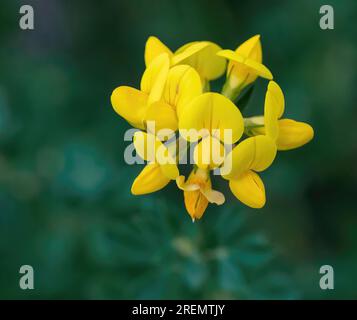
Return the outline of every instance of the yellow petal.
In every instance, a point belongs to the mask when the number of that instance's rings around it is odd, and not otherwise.
[[[170,179],[164,175],[159,165],[155,163],[152,163],[145,166],[144,168],[134,181],[132,185],[131,192],[135,195],[139,195],[151,193],[159,190],[165,187],[170,181]]]
[[[114,109],[117,113],[135,127],[140,129],[144,129],[145,127],[143,122],[147,107],[148,95],[136,89],[130,87],[124,86],[120,86],[114,90],[111,96],[111,102]]]
[[[242,135],[244,128],[243,118],[238,108],[228,99],[222,95],[217,93],[204,93],[196,98],[185,107],[184,114],[179,119],[179,125],[180,133],[187,141],[196,141],[207,133],[218,138],[225,143],[236,143]],[[195,137],[190,135],[190,129],[203,133]],[[228,141],[230,137],[232,141]]]
[[[147,134],[149,133],[139,131],[134,133],[133,141],[135,149],[138,155],[144,160],[151,162],[156,162],[156,153],[158,149],[162,144],[153,134]]]
[[[186,45],[178,50],[175,54],[181,55],[183,54],[179,52],[185,52],[193,48],[199,44],[203,46],[202,43],[207,44],[202,49],[180,61],[181,64],[187,64],[195,68],[200,75],[202,79],[213,80],[221,76],[225,72],[226,68],[226,62],[223,58],[216,55],[217,52],[221,50],[221,47],[214,43],[205,41],[204,42],[192,43]]]
[[[269,69],[261,63],[250,58],[247,58],[240,54],[231,50],[222,50],[217,53],[218,56],[224,57],[230,60],[236,67],[238,74],[240,71],[241,75],[238,76],[242,78],[248,77],[248,72],[252,73],[255,77],[260,76],[267,79],[272,79],[273,76]],[[230,75],[232,72],[233,64],[229,65],[230,71]],[[251,82],[250,80],[245,82]]]
[[[250,207],[255,208],[261,208],[265,205],[266,199],[265,192],[265,188],[263,183],[259,175],[252,171],[248,170],[239,177],[239,178],[229,181],[229,185],[232,192],[236,197],[238,199],[243,203]]]
[[[258,136],[250,137],[238,144],[227,156],[221,169],[222,176],[226,179],[235,179],[248,170],[262,171],[268,168],[272,163],[276,155],[277,150],[275,142],[267,136],[261,135]]]
[[[210,136],[204,138],[195,146],[194,151],[194,160],[196,165],[200,168],[205,169],[210,168],[208,169],[213,169],[221,165],[224,160],[225,154],[225,148],[218,139]]]
[[[194,55],[209,45],[209,42],[205,42],[201,41],[203,42],[193,42],[185,45],[177,50],[171,60],[172,65],[183,64],[182,61]]]
[[[225,197],[224,194],[218,191],[214,190],[210,188],[205,188],[207,189],[201,189],[201,193],[205,196],[209,203],[214,203],[218,205],[222,205],[225,201]]]
[[[268,136],[275,141],[278,138],[279,134],[278,117],[279,111],[275,98],[273,94],[270,90],[267,90],[265,98],[264,109],[264,117],[265,131],[267,136]]]
[[[157,137],[152,134],[143,132],[136,132],[134,135],[134,146],[136,151],[141,158],[148,161],[159,165],[162,172],[168,179],[175,180],[179,176],[179,172],[177,167],[175,158],[172,155],[169,150]]]
[[[166,129],[170,129],[174,131],[178,130],[178,122],[175,110],[169,105],[163,101],[158,101],[151,104],[147,109],[145,116],[145,122],[152,121],[155,125],[155,130],[157,134],[159,130]]]
[[[144,53],[146,67],[148,67],[153,60],[158,56],[163,53],[167,53],[170,58],[173,54],[172,51],[155,36],[150,36],[147,41],[145,47],[145,55]]]
[[[268,85],[268,91],[271,92],[273,100],[274,100],[274,107],[276,110],[277,116],[279,119],[283,115],[285,108],[285,100],[283,92],[279,85],[274,81],[270,81]]]
[[[271,72],[266,66],[261,63],[255,61],[255,60],[248,58],[247,58],[244,63],[244,65],[248,67],[251,70],[257,75],[266,79],[270,79],[269,80],[273,79],[273,76]]]
[[[218,55],[226,57],[229,61],[227,72],[227,76],[229,83],[229,87],[234,89],[237,88],[240,90],[252,83],[256,80],[257,76],[260,76],[271,80],[273,77],[269,69],[262,64],[262,49],[259,35],[257,35],[252,37],[239,46],[235,51],[229,50],[224,50],[218,53]]]
[[[202,93],[202,88],[200,76],[198,74],[192,67],[185,65],[180,65],[174,67],[170,69],[164,91],[164,98],[165,102],[172,106],[176,111],[178,118],[186,104],[196,97]]]
[[[176,183],[179,189],[183,190],[184,191],[193,191],[201,189],[199,188],[201,187],[197,184],[193,183],[187,183],[185,182],[185,178],[184,176],[180,176],[176,178]]]
[[[282,119],[278,121],[279,127],[279,136],[277,140],[277,144],[278,150],[288,150],[300,147],[307,143],[312,139],[314,135],[314,131],[312,127],[308,124],[303,122],[299,122],[289,119]]]
[[[167,53],[162,53],[154,59],[146,69],[142,77],[141,82],[141,90],[149,95],[148,104],[158,101],[161,99],[166,81],[169,69],[170,62],[169,57]]]
[[[262,48],[260,39],[260,35],[255,35],[240,45],[235,51],[237,53],[242,56],[246,58],[249,58],[261,63],[262,61]]]

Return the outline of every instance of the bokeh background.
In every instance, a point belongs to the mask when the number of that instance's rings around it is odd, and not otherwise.
[[[84,1],[37,0],[29,1],[1,0],[0,9],[0,298],[38,299],[42,298],[97,299],[182,298],[277,299],[308,299],[357,298],[357,245],[356,164],[357,158],[356,59],[357,55],[356,34],[357,5],[355,0],[327,1],[335,9],[335,30],[319,29],[319,9],[326,1],[313,0],[287,1],[129,0]],[[264,60],[285,92],[287,104],[285,116],[312,124],[315,130],[315,139],[303,148],[279,154],[273,166],[263,174],[268,200],[264,209],[258,211],[242,206],[230,193],[224,181],[214,180],[214,185],[225,192],[227,200],[223,207],[210,206],[202,220],[193,224],[185,211],[182,195],[173,184],[164,190],[151,195],[136,197],[130,194],[131,183],[142,168],[124,164],[123,153],[128,143],[122,139],[129,125],[115,114],[110,105],[110,94],[119,84],[138,86],[144,68],[143,51],[148,35],[156,35],[173,49],[193,40],[211,40],[226,48],[233,48],[258,32],[262,37]],[[24,3],[33,5],[35,12],[35,31],[24,31],[19,28],[19,7]],[[259,79],[250,102],[245,111],[246,115],[262,112],[266,81]],[[32,265],[35,271],[35,290],[22,291],[19,287],[19,267],[25,264]],[[333,265],[335,273],[335,289],[324,291],[319,288],[319,267],[325,264]]]

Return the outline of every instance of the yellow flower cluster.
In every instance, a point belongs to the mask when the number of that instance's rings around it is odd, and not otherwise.
[[[134,144],[137,154],[148,163],[135,180],[131,189],[134,195],[147,194],[164,188],[171,180],[175,180],[179,189],[183,190],[186,209],[193,220],[201,218],[209,203],[224,204],[225,198],[222,193],[212,189],[211,170],[218,170],[220,175],[229,182],[229,186],[235,197],[245,204],[253,208],[262,208],[266,201],[264,184],[257,173],[266,169],[272,164],[278,150],[288,150],[302,146],[313,138],[313,128],[308,124],[282,118],[285,107],[284,95],[278,84],[272,80],[273,76],[269,69],[262,63],[262,48],[259,34],[246,41],[235,50],[224,50],[216,44],[207,41],[191,42],[173,52],[156,37],[149,37],[145,49],[145,60],[146,68],[141,79],[140,90],[126,86],[121,86],[112,91],[111,102],[114,110],[131,125],[141,130],[134,134]],[[243,118],[240,109],[234,103],[244,89],[255,81],[258,76],[269,80],[265,97],[264,112],[262,116]],[[171,150],[176,145],[179,139],[194,143],[193,156],[194,165],[191,174],[186,178],[178,172],[180,156]],[[226,80],[221,93],[210,92],[210,81],[218,78],[226,72]],[[167,130],[180,133],[178,139],[173,142],[168,139],[170,135]],[[150,122],[155,124],[155,130],[151,130]],[[228,141],[226,134],[227,130],[230,134]],[[199,134],[191,134],[193,130]]]

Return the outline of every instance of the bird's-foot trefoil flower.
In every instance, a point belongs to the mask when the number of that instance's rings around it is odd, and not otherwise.
[[[193,221],[202,217],[209,203],[214,203],[218,205],[222,205],[224,203],[225,199],[224,195],[220,192],[212,189],[212,185],[210,177],[209,169],[203,169],[195,167],[190,174],[186,182],[184,176],[179,176],[176,180],[177,185],[180,189],[184,191],[184,201],[186,209]]]
[[[154,123],[156,132],[167,129],[176,131],[178,127],[178,117],[185,105],[202,92],[202,87],[199,75],[193,68],[187,65],[179,65],[169,69],[169,59],[167,53],[163,53],[155,58],[145,71],[141,81],[141,90],[125,86],[118,87],[113,92],[111,99],[115,111],[135,127],[144,130],[151,131],[147,124],[150,122]]]
[[[253,117],[245,119],[246,129],[246,134],[251,135],[264,134],[273,139],[276,143],[278,150],[288,150],[300,147],[311,141],[314,135],[313,129],[308,123],[300,122],[290,119],[281,119],[284,113],[285,107],[285,100],[284,95],[279,85],[275,81],[270,81],[266,92],[264,108],[264,116]]]
[[[173,52],[156,37],[150,36],[146,42],[145,51],[145,60],[146,66],[149,66],[153,60],[160,54],[165,53],[169,55],[170,59],[170,63],[172,66],[179,65],[189,65],[195,69],[199,74],[204,88],[209,89],[209,81],[213,80],[221,76],[226,71],[226,63],[225,59],[216,55],[221,49],[217,44],[209,41],[197,41],[188,43],[182,46],[174,52]]]
[[[227,77],[226,82],[221,93],[234,101],[243,89],[256,80],[258,76],[268,79],[272,79],[273,75],[266,66],[262,64],[262,48],[260,39],[260,35],[255,35],[243,43],[234,51],[228,49],[219,51],[217,55],[228,59],[229,63],[227,69]]]
[[[290,119],[282,118],[285,110],[285,97],[279,85],[273,81],[273,75],[262,61],[262,48],[259,34],[246,41],[235,50],[224,50],[214,43],[207,41],[199,41],[188,43],[173,52],[156,37],[149,37],[146,43],[144,56],[146,67],[141,79],[140,90],[126,86],[116,87],[111,96],[112,106],[116,112],[135,128],[142,130],[135,132],[133,141],[136,153],[134,158],[133,146],[128,146],[124,156],[127,161],[128,155],[138,163],[138,156],[146,161],[146,165],[133,182],[131,192],[135,195],[148,194],[164,188],[171,181],[175,181],[179,191],[183,191],[184,205],[193,221],[201,218],[210,203],[221,205],[225,202],[224,194],[212,188],[215,179],[220,176],[229,182],[229,187],[234,196],[244,204],[252,208],[262,208],[266,202],[265,185],[258,174],[272,165],[278,150],[290,150],[304,145],[314,137],[314,131],[310,125]],[[253,91],[253,83],[259,77],[270,80],[266,90],[263,115],[244,118],[241,112],[246,105]],[[226,70],[226,80],[221,93],[210,92],[210,81],[222,76]],[[187,164],[187,155],[193,168],[187,178],[179,173],[179,165]]]
[[[219,166],[223,163],[225,154],[225,144],[231,145],[239,140],[243,133],[243,118],[238,108],[228,99],[222,95],[217,93],[204,93],[193,100],[186,106],[185,111],[179,119],[179,129],[183,138],[191,142],[198,142],[194,150],[195,169],[191,174],[186,184],[182,184],[182,176],[178,182],[178,186],[185,191],[184,195],[186,208],[193,219],[201,217],[209,202],[213,202],[217,204],[222,204],[223,197],[217,191],[212,192],[209,171]],[[195,184],[201,187],[193,190],[189,189]]]

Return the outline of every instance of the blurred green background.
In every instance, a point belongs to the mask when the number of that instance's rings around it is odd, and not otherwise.
[[[357,55],[356,34],[357,5],[355,0],[327,1],[335,9],[335,30],[321,30],[319,8],[327,2],[315,0],[291,1],[219,1],[197,0],[171,1],[109,0],[105,1],[27,0],[35,9],[35,31],[24,31],[19,28],[19,9],[24,1],[1,0],[0,8],[0,298],[37,299],[41,298],[118,299],[158,298],[306,299],[357,298],[357,247],[356,164],[357,158],[356,59]],[[226,48],[233,48],[258,32],[262,37],[264,59],[286,94],[286,117],[311,123],[315,130],[315,139],[303,148],[279,154],[273,166],[263,174],[267,192],[267,205],[259,211],[242,206],[231,194],[224,181],[214,180],[214,185],[225,192],[228,201],[222,206],[210,206],[201,221],[193,224],[184,207],[183,196],[174,185],[152,195],[137,197],[130,194],[131,183],[142,168],[124,164],[123,153],[128,143],[122,139],[129,125],[112,111],[110,100],[111,90],[120,85],[138,86],[144,67],[144,45],[148,36],[155,35],[173,49],[192,40],[211,40]],[[266,82],[259,78],[251,101],[245,112],[246,116],[262,112]],[[25,264],[31,264],[35,271],[35,290],[22,291],[19,287],[19,267]],[[325,264],[333,265],[335,273],[335,289],[324,291],[319,288],[319,267]]]

